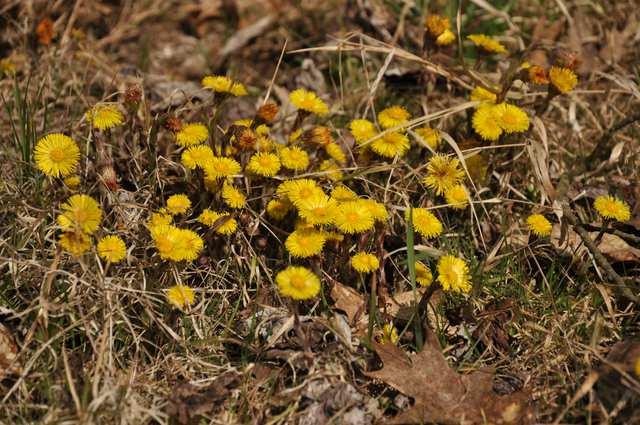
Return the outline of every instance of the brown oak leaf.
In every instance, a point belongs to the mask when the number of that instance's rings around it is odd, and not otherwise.
[[[368,376],[379,379],[404,394],[414,398],[415,402],[412,407],[396,416],[388,423],[401,424],[426,423],[449,424],[530,424],[533,420],[533,414],[529,405],[529,395],[523,391],[518,391],[508,395],[498,395],[493,389],[493,372],[477,371],[467,375],[460,374],[450,368],[434,336],[430,334],[428,340],[421,352],[408,356],[396,345],[373,343],[374,348],[384,364],[382,369],[367,373]]]

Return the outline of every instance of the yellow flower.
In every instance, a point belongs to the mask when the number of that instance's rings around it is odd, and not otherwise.
[[[381,126],[386,129],[398,126],[407,123],[411,117],[408,111],[403,107],[398,105],[394,105],[385,109],[378,113],[378,120]]]
[[[290,255],[294,257],[305,258],[320,254],[326,241],[326,237],[323,232],[312,229],[302,229],[293,231],[287,238],[285,242],[285,246]]]
[[[613,196],[608,195],[606,196],[601,196],[597,197],[594,203],[594,207],[603,218],[612,219],[622,222],[627,221],[631,218],[630,208],[627,203]]]
[[[419,261],[415,262],[416,281],[419,285],[424,286],[428,286],[433,282],[433,277],[430,269],[426,265]]]
[[[378,133],[373,123],[368,120],[364,119],[357,119],[350,122],[349,127],[350,131],[354,138],[357,144],[360,145],[370,139],[376,136]]]
[[[166,296],[169,303],[182,310],[192,305],[195,299],[195,292],[191,287],[184,285],[179,284],[172,287],[168,289]]]
[[[207,140],[209,136],[208,130],[206,126],[200,123],[191,123],[183,126],[176,134],[176,143],[181,146],[184,147],[201,144]]]
[[[216,226],[214,231],[219,234],[225,235],[229,235],[233,233],[237,230],[237,221],[228,214],[216,212],[206,208],[200,215],[197,220],[202,224],[211,227]]]
[[[332,181],[339,181],[343,178],[343,174],[341,169],[339,165],[334,162],[334,161],[330,159],[321,162],[319,166],[319,171],[323,172],[322,176]]]
[[[246,202],[246,198],[244,194],[238,189],[233,186],[227,182],[224,182],[222,190],[222,197],[226,205],[227,205],[231,208],[238,209],[244,207]]]
[[[495,103],[497,99],[497,95],[489,90],[482,88],[484,87],[476,86],[472,91],[469,98],[473,101],[487,102],[491,103]]]
[[[494,112],[494,105],[481,105],[474,113],[472,119],[472,124],[476,133],[480,135],[482,139],[492,141],[498,140],[502,134],[503,130],[498,123],[496,115]]]
[[[464,259],[451,255],[440,256],[437,267],[438,275],[437,279],[444,291],[460,292],[467,293],[471,291],[471,286],[468,266],[464,260]]]
[[[183,214],[187,212],[191,206],[191,202],[187,196],[183,194],[174,194],[167,199],[167,210],[169,214],[174,215]]]
[[[445,31],[450,29],[450,22],[448,18],[444,16],[438,15],[429,15],[425,21],[425,26],[428,32],[431,36],[435,38],[439,36],[445,32]]]
[[[175,233],[173,258],[170,258],[175,261],[179,261],[183,260],[192,261],[198,258],[199,253],[203,250],[204,242],[200,236],[194,231],[187,229],[177,229],[177,232]]]
[[[384,157],[392,158],[396,156],[402,156],[407,152],[410,146],[409,141],[406,135],[396,132],[392,132],[384,135],[371,143],[371,147],[374,152]]]
[[[388,213],[384,205],[372,199],[361,199],[357,201],[363,206],[363,207],[367,209],[376,222],[385,222],[388,218]]]
[[[331,198],[332,198],[339,202],[354,201],[358,199],[358,195],[346,186],[344,185],[335,186],[331,192]]]
[[[214,154],[212,150],[209,146],[205,145],[198,145],[196,146],[192,146],[182,152],[181,161],[184,166],[189,169],[194,169],[197,167],[204,169],[211,166],[214,159]]]
[[[455,35],[451,30],[447,29],[441,34],[436,38],[436,44],[440,46],[445,46],[450,44],[454,41],[455,41],[456,37]]]
[[[123,260],[126,256],[126,246],[124,242],[120,237],[112,235],[104,237],[98,242],[97,247],[98,255],[103,259],[109,262],[113,263],[117,263]]]
[[[81,180],[79,176],[75,175],[67,177],[63,180],[63,181],[66,186],[71,189],[75,189],[79,187]]]
[[[301,134],[302,139],[307,143],[310,143],[322,146],[325,146],[333,142],[333,138],[331,132],[329,128],[325,126],[317,126]],[[289,139],[292,142],[298,139],[297,138],[293,140]]]
[[[460,184],[457,184],[445,190],[445,198],[447,203],[452,207],[456,209],[464,209],[467,207],[469,200],[467,191],[464,185]]]
[[[527,219],[527,223],[530,231],[537,235],[542,237],[550,235],[552,230],[552,224],[541,214],[531,214]]]
[[[282,220],[287,214],[291,210],[292,206],[290,202],[283,200],[273,199],[268,202],[266,207],[266,211],[269,216],[275,220]]]
[[[91,246],[89,237],[84,233],[80,231],[75,232],[71,231],[69,232],[65,232],[59,236],[59,240],[60,246],[66,251],[77,257],[80,256],[88,250]]]
[[[465,173],[460,167],[460,163],[458,159],[449,157],[442,154],[435,154],[429,159],[427,166],[427,175],[423,181],[424,184],[435,191],[437,195],[441,195],[449,188],[458,184],[463,180]]]
[[[276,175],[280,169],[281,165],[279,158],[276,154],[263,152],[259,152],[252,156],[247,166],[247,170],[257,175],[267,177],[271,177]]]
[[[78,194],[70,197],[61,207],[63,212],[57,218],[57,222],[64,231],[78,231],[91,234],[97,230],[102,217],[102,211],[97,201],[88,195]]]
[[[173,220],[173,216],[166,211],[166,209],[161,209],[161,211],[152,213],[147,223],[147,227],[151,228],[157,226],[163,225],[167,225],[171,224]]]
[[[379,340],[380,344],[390,344],[397,345],[399,340],[399,336],[397,330],[393,324],[394,323],[385,323],[383,327]]]
[[[350,262],[353,269],[360,273],[369,273],[378,269],[379,267],[379,262],[378,258],[374,255],[369,253],[363,252],[359,252],[352,256]]]
[[[290,266],[279,272],[276,277],[276,282],[281,295],[289,297],[295,300],[306,300],[314,297],[320,292],[320,280],[312,271],[304,267],[294,266]]]
[[[427,126],[423,127],[414,129],[414,132],[418,135],[422,142],[428,145],[432,150],[437,150],[441,140],[440,132],[436,129],[431,128]]]
[[[502,130],[503,130],[507,133],[518,132],[525,132],[529,127],[529,119],[526,112],[514,105],[502,103],[492,107],[494,116],[496,117],[496,121]]]
[[[554,86],[562,93],[567,93],[574,89],[578,82],[577,76],[571,69],[553,66],[549,71],[548,75],[549,79]]]
[[[284,147],[280,149],[279,153],[281,162],[283,167],[295,171],[302,171],[306,169],[309,165],[309,157],[307,152],[299,147],[294,146],[292,147]]]
[[[431,212],[423,208],[414,208],[412,217],[413,221],[413,228],[424,237],[430,239],[439,236],[443,230],[443,226],[439,219]],[[410,216],[410,211],[408,208],[405,212],[405,218],[408,223]]]
[[[506,53],[507,49],[499,42],[490,37],[483,34],[473,34],[466,37],[471,41],[478,47],[488,52],[493,53]]]
[[[248,94],[246,89],[244,85],[238,82],[234,82],[231,87],[229,92],[234,96],[238,97],[242,96],[246,96]]]
[[[325,145],[325,150],[327,154],[339,164],[344,164],[347,162],[347,158],[345,154],[337,143],[330,143]]]
[[[301,136],[303,133],[301,128],[299,128],[291,133],[289,136],[288,140],[290,144],[292,144],[298,140]]]
[[[290,93],[289,99],[292,104],[298,109],[307,111],[321,116],[326,115],[329,111],[328,107],[325,102],[320,99],[314,92],[300,88]]]
[[[230,177],[237,174],[241,172],[241,167],[239,163],[232,158],[222,157],[214,157],[213,159],[204,165],[205,177],[208,179],[216,179]]]
[[[276,193],[281,197],[286,198],[295,205],[299,205],[302,201],[310,198],[324,195],[324,193],[314,180],[308,179],[297,179],[295,180],[288,180],[280,184],[276,190]]]
[[[41,171],[48,176],[53,177],[64,177],[71,174],[75,171],[79,161],[80,153],[79,149],[75,141],[64,134],[54,133],[43,137],[37,142],[34,155],[37,167]]]
[[[300,200],[297,205],[300,217],[306,220],[310,225],[324,225],[333,223],[335,211],[338,207],[337,201],[323,194]]]
[[[180,261],[175,259],[177,258],[176,248],[179,229],[172,225],[166,224],[157,224],[149,227],[150,232],[156,249],[157,249],[161,259],[167,260],[172,259],[170,260]]]
[[[0,76],[12,76],[16,74],[17,68],[15,64],[10,60],[10,59],[7,58],[0,60]]]
[[[113,105],[97,105],[85,113],[87,118],[91,123],[93,128],[100,130],[106,130],[121,125],[124,121],[124,115]]]
[[[213,90],[214,92],[225,93],[229,93],[233,85],[233,81],[229,78],[225,76],[211,75],[213,76],[206,76],[202,79],[201,83],[203,87]]]
[[[335,213],[334,222],[335,225],[341,232],[349,234],[359,233],[367,231],[374,227],[375,221],[369,209],[364,205],[358,201],[351,201],[340,204],[338,209]]]

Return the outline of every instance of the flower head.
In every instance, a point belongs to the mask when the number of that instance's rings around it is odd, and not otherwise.
[[[81,180],[79,176],[75,175],[70,175],[72,176],[65,177],[63,181],[66,186],[71,189],[77,189],[81,183]]]
[[[168,302],[173,305],[177,308],[183,310],[193,304],[195,298],[195,294],[194,290],[190,287],[185,285],[178,284],[168,289],[166,294]]]
[[[473,34],[466,37],[478,47],[490,53],[506,53],[507,49],[498,41],[490,37],[483,34]]]
[[[290,266],[279,272],[276,277],[276,282],[281,295],[289,297],[295,300],[306,300],[314,297],[320,292],[320,280],[312,271],[304,267],[294,266]]]
[[[280,161],[283,167],[295,171],[302,171],[306,169],[309,165],[309,157],[307,152],[299,147],[295,146],[289,147],[284,147],[280,149],[279,153],[280,157]]]
[[[166,211],[166,209],[162,209],[162,210],[157,212],[153,212],[147,222],[147,227],[151,228],[157,226],[163,225],[167,225],[171,224],[173,220],[173,216]]]
[[[399,336],[397,330],[392,322],[383,324],[382,332],[379,337],[379,342],[382,344],[390,344],[397,345],[399,340]]]
[[[531,214],[527,219],[527,224],[531,232],[538,236],[544,237],[550,235],[552,230],[552,224],[541,214]]]
[[[476,86],[472,91],[469,98],[473,101],[478,101],[482,102],[495,103],[497,99],[497,95],[494,93],[480,86]]]
[[[341,204],[335,213],[334,222],[335,225],[341,232],[349,234],[360,233],[373,229],[375,222],[374,218],[367,206],[358,201],[349,201]]]
[[[457,39],[455,35],[450,29],[446,29],[445,31],[436,38],[436,45],[443,46],[449,45],[450,44]]]
[[[314,180],[308,179],[298,179],[294,180],[288,180],[280,184],[276,190],[276,193],[280,196],[287,199],[296,206],[300,205],[305,200],[325,195],[323,191]]]
[[[222,197],[226,205],[232,208],[236,209],[243,208],[246,203],[246,196],[238,189],[225,181],[223,185],[222,192]]]
[[[287,200],[273,199],[268,202],[266,207],[266,211],[269,216],[275,220],[282,220],[292,208],[292,204]]]
[[[507,133],[518,132],[525,132],[529,127],[529,119],[526,113],[517,106],[505,103],[501,103],[492,107],[493,113],[500,128]]]
[[[577,75],[571,69],[553,66],[549,71],[548,75],[549,79],[553,85],[559,92],[564,93],[570,92],[577,85],[578,81]]]
[[[214,211],[209,209],[204,209],[197,220],[202,224],[209,227],[213,227],[215,232],[222,235],[229,235],[233,233],[237,230],[237,221],[228,214]]]
[[[333,223],[336,209],[338,208],[338,202],[324,194],[318,194],[305,199],[300,200],[297,204],[300,217],[304,219],[311,225],[325,225]]]
[[[344,164],[348,161],[346,155],[337,143],[329,143],[324,146],[326,153],[334,160],[340,164]]]
[[[379,222],[383,223],[387,220],[389,216],[384,204],[378,202],[372,199],[359,199],[358,202],[360,204],[366,209],[367,209],[373,218],[375,222]]]
[[[419,234],[426,238],[433,238],[439,236],[443,230],[443,226],[439,219],[431,212],[424,208],[414,208],[412,217],[413,227]],[[408,222],[410,218],[410,209],[405,210],[405,218]]]
[[[432,273],[430,269],[426,265],[419,261],[415,262],[416,281],[419,285],[424,286],[428,286],[432,283],[433,279]]]
[[[450,22],[448,18],[444,16],[432,14],[434,15],[428,15],[425,21],[425,26],[427,31],[432,37],[436,38],[441,35],[445,31],[450,29]]]
[[[191,206],[191,202],[187,196],[183,194],[174,194],[167,199],[167,213],[174,215],[183,214],[187,212]]]
[[[378,258],[374,255],[369,253],[363,252],[359,252],[352,256],[350,262],[353,269],[360,273],[369,273],[378,269],[379,267],[379,262]]]
[[[458,159],[449,157],[442,154],[435,154],[429,159],[427,166],[427,175],[423,181],[424,184],[435,191],[437,195],[442,195],[447,189],[460,183],[464,177],[464,172],[460,167],[460,163]]]
[[[439,130],[426,126],[414,129],[414,131],[419,137],[422,142],[427,145],[433,150],[437,150],[441,140],[441,138]]]
[[[120,237],[113,235],[109,235],[99,240],[97,247],[98,255],[103,259],[109,262],[113,263],[117,263],[121,261],[125,258],[126,254],[126,246],[124,242]]]
[[[549,83],[549,79],[546,72],[544,68],[536,65],[531,65],[527,71],[529,79],[532,83],[541,85],[545,85]]]
[[[371,147],[374,152],[381,156],[391,158],[398,156],[403,156],[408,150],[410,146],[408,137],[400,132],[395,132],[385,134],[371,143]]]
[[[331,134],[331,130],[325,126],[318,126],[306,131],[299,136],[304,142],[317,145],[324,146],[334,142],[334,140]],[[292,136],[291,143],[298,139]]]
[[[209,146],[205,145],[199,145],[195,146],[192,146],[182,152],[181,161],[184,166],[189,169],[194,169],[197,167],[204,169],[212,165],[212,162],[214,158],[214,154],[212,150]]]
[[[456,209],[465,209],[469,202],[469,197],[465,186],[461,184],[457,184],[445,190],[445,198],[447,203],[452,207]]]
[[[59,240],[60,245],[64,250],[68,252],[74,256],[79,257],[89,249],[91,245],[89,236],[84,233],[80,231],[70,231],[64,233],[60,235]]]
[[[272,177],[276,175],[280,169],[281,165],[279,158],[276,154],[264,152],[258,152],[252,156],[247,166],[247,170],[257,175],[268,177]]]
[[[398,126],[407,123],[411,117],[408,111],[403,107],[398,105],[394,105],[385,109],[378,113],[378,120],[381,126],[386,129]]]
[[[359,145],[376,136],[378,133],[374,125],[371,121],[364,119],[356,119],[350,122],[349,127],[350,131],[354,138],[357,144]]]
[[[205,177],[211,179],[218,179],[223,178],[230,177],[237,174],[241,171],[241,167],[239,163],[232,158],[224,157],[215,157],[211,160],[204,164]]]
[[[331,198],[332,198],[339,202],[354,201],[358,199],[358,195],[346,186],[341,184],[333,188],[331,192]]]
[[[321,116],[326,115],[329,111],[327,104],[323,101],[313,92],[300,88],[290,93],[289,100],[297,109],[306,111]]]
[[[483,140],[495,141],[499,139],[503,132],[503,130],[499,124],[495,113],[494,112],[494,106],[486,104],[480,106],[474,113],[472,119],[472,124],[476,133],[480,135]]]
[[[326,241],[326,237],[323,232],[313,229],[300,229],[292,232],[287,238],[285,242],[285,247],[292,257],[305,258],[320,254]]]
[[[112,128],[121,125],[124,121],[124,115],[118,110],[116,106],[103,104],[104,105],[97,105],[86,112],[86,117],[91,123],[92,127],[101,130],[111,129]]]
[[[80,151],[75,141],[69,137],[65,135],[57,133],[52,133],[38,140],[35,149],[35,161],[38,169],[48,176],[53,177],[64,177],[73,173],[76,169],[80,156]]]
[[[340,181],[343,177],[343,173],[341,168],[333,159],[328,159],[321,162],[319,166],[319,171],[323,172],[323,177],[324,177],[332,181]]]
[[[201,82],[202,86],[215,92],[222,93],[230,93],[236,96],[246,94],[246,90],[242,84],[234,83],[229,77],[216,75],[210,75],[204,77]]]
[[[200,144],[204,142],[208,139],[209,135],[208,129],[204,124],[198,123],[191,123],[183,126],[176,134],[176,143],[181,146],[186,147]]]
[[[465,260],[452,255],[447,255],[440,257],[437,267],[438,275],[437,279],[444,291],[468,293],[471,289],[469,270]]]
[[[61,228],[65,231],[83,232],[87,234],[91,234],[97,230],[102,217],[102,211],[97,201],[88,195],[79,194],[69,197],[65,203],[61,205],[62,213],[57,217],[57,221]]]
[[[608,195],[606,196],[598,196],[594,202],[594,207],[603,218],[616,220],[621,222],[628,221],[631,216],[629,205],[624,201],[613,196]]]

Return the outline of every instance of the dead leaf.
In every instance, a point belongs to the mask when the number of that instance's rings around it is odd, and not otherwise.
[[[365,311],[365,302],[362,296],[357,291],[334,280],[330,296],[335,300],[334,307],[345,312],[351,324],[355,323],[356,318]]]
[[[635,369],[636,363],[640,357],[640,340],[633,339],[618,342],[611,349],[605,360],[598,370],[599,379],[595,387],[597,396],[607,410],[615,410],[617,405],[622,407],[616,418],[616,423],[640,423],[640,405],[639,386]]]
[[[177,386],[172,392],[168,401],[167,413],[171,416],[177,419],[178,423],[183,424],[188,424],[192,419],[204,414],[212,412],[214,408],[219,407],[220,403],[227,399],[231,390],[240,384],[240,375],[234,371],[230,371],[223,374],[219,377],[211,384],[205,387],[199,387],[189,383],[184,383]]]
[[[612,234],[604,233],[598,247],[602,254],[617,262],[640,262],[640,249],[634,248],[618,236]],[[577,255],[581,255],[587,252],[587,249],[582,242],[581,238],[572,228],[568,228],[564,241],[561,237],[561,226],[558,224],[554,224],[550,238],[550,242],[558,249],[575,251]],[[590,232],[589,235],[593,241],[598,237],[599,232]]]
[[[521,391],[500,397],[493,389],[493,372],[477,371],[467,375],[460,374],[450,368],[432,333],[421,352],[408,356],[396,345],[373,343],[374,348],[384,365],[381,370],[367,373],[368,376],[379,379],[406,395],[414,398],[415,402],[412,407],[395,417],[389,423],[401,424],[416,423],[460,424],[528,424],[532,422],[533,415],[529,406],[529,395]]]
[[[18,348],[15,342],[12,334],[6,326],[0,324],[0,381],[11,374],[20,373],[20,368],[16,361],[18,352]]]

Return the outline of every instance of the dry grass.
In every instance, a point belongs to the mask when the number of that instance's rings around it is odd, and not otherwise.
[[[602,134],[638,108],[638,34],[633,2],[609,4],[558,1],[544,7],[528,3],[490,7],[483,1],[466,2],[459,19],[463,32],[495,32],[514,51],[530,46],[541,15],[551,22],[564,21],[561,32],[536,53],[550,60],[553,47],[579,50],[581,85],[569,95],[554,98],[525,134],[495,145],[480,142],[468,126],[474,103],[468,101],[469,88],[497,80],[508,70],[505,63],[485,63],[482,69],[462,69],[450,53],[426,58],[420,52],[423,6],[398,7],[381,2],[331,2],[323,6],[270,1],[259,37],[245,37],[264,12],[252,2],[221,1],[203,9],[178,1],[160,0],[145,2],[8,3],[1,7],[0,57],[9,57],[18,67],[16,78],[1,78],[0,223],[0,321],[17,345],[17,360],[0,377],[0,423],[336,423],[365,424],[389,418],[412,402],[388,386],[364,376],[381,365],[359,328],[336,308],[330,287],[337,281],[367,294],[367,284],[345,265],[347,255],[366,244],[384,260],[377,282],[383,301],[411,289],[404,211],[410,206],[426,206],[438,214],[447,230],[437,241],[415,240],[415,257],[433,263],[441,253],[458,252],[470,261],[474,290],[467,296],[436,293],[428,316],[451,363],[462,373],[490,365],[498,371],[497,387],[502,393],[529,390],[538,423],[631,423],[639,393],[637,376],[605,374],[605,365],[627,371],[625,364],[606,360],[612,345],[638,337],[638,306],[617,290],[611,277],[583,250],[566,248],[554,239],[530,239],[523,220],[536,207],[557,223],[562,204],[570,204],[585,224],[598,222],[591,200],[603,193],[616,193],[632,206],[632,220],[616,229],[629,236],[624,262],[616,252],[605,256],[633,293],[638,294],[637,280],[640,227],[638,128],[634,123],[615,133],[602,160],[584,164]],[[173,137],[161,124],[169,114],[186,121],[202,120],[211,101],[198,86],[200,76],[215,72],[231,75],[248,85],[251,96],[226,103],[219,130],[240,118],[252,117],[267,91],[282,108],[271,135],[284,142],[296,117],[287,94],[301,85],[319,92],[333,107],[328,125],[349,155],[344,182],[360,194],[384,203],[391,217],[364,242],[354,237],[309,261],[325,282],[321,297],[299,306],[306,340],[297,333],[289,302],[279,295],[272,280],[290,260],[283,246],[292,224],[274,222],[264,212],[264,204],[273,197],[274,182],[243,177],[236,182],[248,192],[249,206],[236,215],[241,230],[227,238],[207,232],[203,255],[191,264],[162,262],[152,244],[144,222],[172,193],[189,193],[198,208],[213,202],[196,178],[185,173]],[[125,263],[106,267],[93,251],[77,259],[57,249],[56,214],[71,190],[37,171],[29,154],[39,136],[55,131],[73,135],[82,149],[82,191],[100,199],[105,214],[101,226],[124,237],[129,250]],[[346,127],[351,118],[369,116],[392,104],[402,104],[412,112],[411,130],[426,123],[443,131],[443,150],[462,159],[472,195],[472,207],[457,213],[421,185],[430,149],[415,145],[405,158],[362,160]],[[82,115],[97,102],[118,101],[129,84],[141,84],[145,102],[109,140],[120,188],[109,191],[98,173],[93,137]],[[178,280],[196,289],[196,303],[185,313],[168,305],[164,292]],[[531,110],[544,99],[545,91],[514,89],[506,98]],[[37,42],[36,26],[46,17],[52,17],[55,37],[49,46]],[[406,320],[395,318],[405,350],[416,350],[416,335]],[[457,16],[443,4],[428,9]],[[325,174],[316,170],[307,175],[321,180]],[[473,52],[466,51],[465,61],[473,63]],[[288,50],[279,62],[285,38]]]

